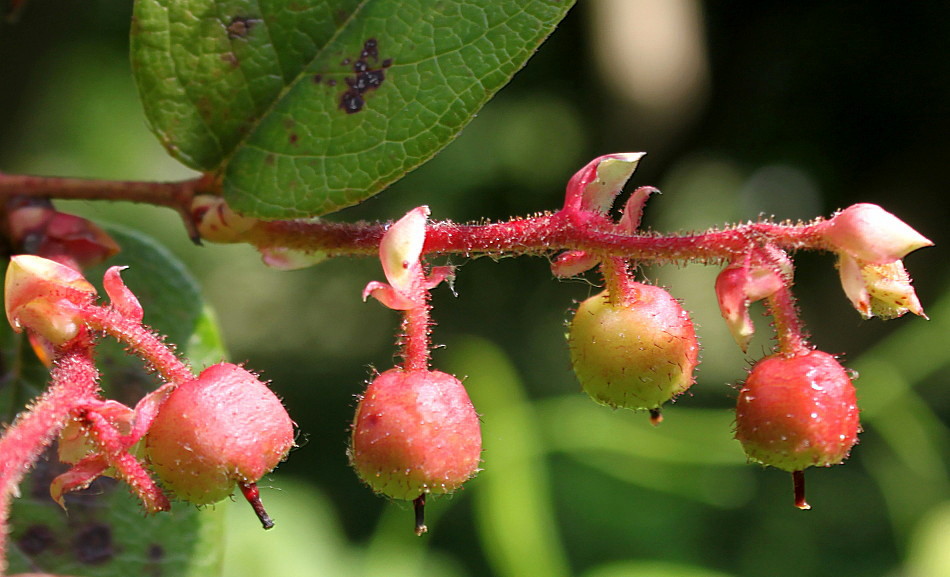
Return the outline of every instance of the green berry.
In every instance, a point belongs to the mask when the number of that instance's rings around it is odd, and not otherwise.
[[[689,315],[667,291],[659,287],[635,283],[632,294],[622,303],[613,302],[606,291],[582,301],[571,322],[567,336],[573,368],[584,390],[597,402],[616,408],[649,409],[658,423],[660,406],[689,388],[694,382],[693,372],[698,362],[698,341]]]

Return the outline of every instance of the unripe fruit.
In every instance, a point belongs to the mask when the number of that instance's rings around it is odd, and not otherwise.
[[[481,451],[481,436],[478,416],[462,383],[454,377],[443,372],[423,370],[406,370],[395,368],[379,374],[368,387],[357,407],[349,453],[351,462],[360,478],[376,491],[393,498],[417,501],[417,533],[426,531],[421,519],[421,510],[426,493],[451,493],[477,472]]]
[[[694,381],[693,371],[698,362],[698,343],[693,325],[687,312],[667,291],[659,287],[635,283],[632,294],[623,304],[612,302],[606,291],[589,298],[580,304],[570,324],[568,340],[573,368],[583,388],[595,400],[612,408],[650,409],[655,423],[659,421],[659,407],[691,386]]]
[[[754,366],[739,394],[736,417],[736,436],[751,460],[795,473],[796,502],[800,508],[806,508],[801,471],[810,466],[830,466],[844,461],[857,440],[859,429],[859,414],[854,387],[847,371],[829,354],[815,350],[792,356],[777,354],[762,359]]]
[[[255,483],[278,464],[288,453],[294,442],[294,425],[280,401],[272,391],[254,375],[241,367],[226,362],[206,368],[195,380],[183,384],[174,390],[162,406],[148,432],[146,443],[148,459],[165,486],[180,498],[199,505],[214,503],[230,495],[237,483],[260,517],[263,511],[257,498]],[[260,518],[267,529],[272,525],[266,514]]]

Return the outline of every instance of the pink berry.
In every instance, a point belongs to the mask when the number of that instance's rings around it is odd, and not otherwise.
[[[796,501],[799,507],[806,508],[801,470],[813,466],[832,466],[846,459],[857,438],[860,427],[855,390],[847,371],[829,354],[815,350],[792,356],[778,354],[766,357],[755,364],[739,394],[736,417],[736,436],[751,460],[795,473]]]
[[[646,409],[651,411],[655,423],[659,421],[659,407],[688,388],[694,383],[693,372],[698,362],[698,341],[689,315],[667,291],[659,287],[635,283],[634,292],[624,303],[614,303],[606,291],[589,298],[580,304],[570,324],[568,338],[573,368],[584,390],[596,401],[614,408]]]
[[[178,497],[198,505],[214,503],[232,494],[236,483],[250,500],[266,529],[273,525],[260,506],[255,483],[284,459],[294,443],[294,425],[280,401],[269,388],[254,375],[241,367],[226,362],[206,368],[195,380],[183,384],[174,390],[162,406],[150,428],[146,440],[148,459],[165,486]]]
[[[396,369],[379,374],[368,387],[358,405],[353,427],[349,454],[351,462],[361,479],[375,491],[393,498],[417,501],[417,515],[421,515],[421,506],[427,493],[451,493],[477,472],[481,453],[481,438],[479,418],[462,383],[454,377],[439,371]],[[425,532],[421,517],[417,517],[417,533]]]

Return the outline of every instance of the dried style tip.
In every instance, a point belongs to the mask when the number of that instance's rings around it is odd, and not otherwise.
[[[261,522],[264,530],[268,530],[274,527],[274,523],[267,513],[260,499],[259,490],[256,483],[251,483],[239,482],[238,485],[244,497],[252,507],[255,513]]]
[[[428,529],[425,523],[425,512],[426,494],[424,493],[413,500],[415,519],[415,526],[414,531],[417,536],[421,536],[426,533],[427,533]]]
[[[805,486],[804,471],[800,470],[792,471],[794,501],[796,507],[802,510],[810,510],[811,506],[806,502],[805,495]]]

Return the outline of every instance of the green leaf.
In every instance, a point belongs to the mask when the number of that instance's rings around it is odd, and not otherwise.
[[[20,486],[21,497],[13,502],[8,557],[11,573],[32,572],[100,577],[139,575],[161,575],[165,577],[213,576],[221,573],[224,515],[211,509],[199,510],[184,502],[174,502],[171,512],[146,517],[138,500],[121,483],[100,477],[88,490],[66,495],[67,514],[49,496],[49,482],[68,467],[59,463],[53,446]],[[102,274],[108,265],[128,265],[122,276],[144,305],[146,322],[167,336],[196,366],[218,361],[225,355],[213,317],[205,308],[194,280],[180,263],[165,249],[141,234],[106,227],[124,250],[103,265],[85,272],[90,281],[101,285]],[[45,388],[48,374],[31,350],[23,335],[15,335],[5,322],[0,329],[0,342],[3,374],[0,383],[0,417],[5,422]],[[141,361],[126,354],[117,343],[105,340],[97,348],[97,361],[107,396],[131,405],[159,382],[143,369]]]
[[[196,170],[224,171],[227,200],[239,211],[263,218],[287,218],[320,215],[357,203],[373,195],[437,153],[453,139],[485,103],[519,70],[570,8],[570,0],[259,0],[136,0],[132,33],[132,66],[152,129],[172,155]]]

